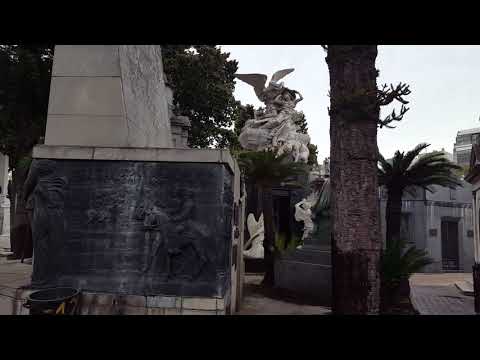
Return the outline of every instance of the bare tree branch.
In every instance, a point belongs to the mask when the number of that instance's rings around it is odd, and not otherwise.
[[[396,128],[389,124],[395,121],[401,121],[406,112],[410,109],[404,106],[409,103],[409,102],[402,97],[409,95],[411,92],[408,85],[400,82],[395,88],[391,83],[390,87],[386,84],[383,85],[382,88],[377,91],[377,104],[379,107],[389,105],[394,101],[398,101],[402,104],[399,115],[393,110],[384,120],[379,119],[378,124],[380,128],[384,127],[391,128]]]
[[[409,85],[400,83],[395,87],[391,84],[389,89],[385,83],[380,91],[378,89],[377,100],[380,106],[384,106],[390,104],[395,100],[400,102],[403,104],[408,104],[409,102],[403,99],[403,96],[408,96],[411,92],[409,88]]]
[[[391,122],[396,121],[400,121],[404,118],[403,117],[405,114],[409,109],[402,104],[400,111],[401,112],[397,115],[394,109],[392,113],[387,116],[384,120],[379,119],[379,124],[380,128],[384,127],[391,128],[396,128],[393,126],[389,125]]]

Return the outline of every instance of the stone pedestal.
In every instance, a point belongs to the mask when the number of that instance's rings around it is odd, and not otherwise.
[[[291,252],[285,254],[275,262],[275,286],[281,289],[289,290],[308,297],[324,306],[330,306],[332,293],[332,280],[330,234],[330,219],[325,219],[319,226],[316,233],[312,237],[304,240],[304,245]]]
[[[34,149],[31,182],[43,185],[43,192],[33,199],[40,221],[34,224],[34,241],[43,241],[47,249],[35,253],[35,262],[42,265],[41,269],[35,266],[31,284],[36,288],[68,286],[91,292],[144,296],[179,296],[228,299],[231,286],[232,240],[234,193],[234,182],[238,169],[227,151],[216,150],[168,149],[136,149],[39,146]],[[41,236],[47,229],[51,237],[46,239]]]

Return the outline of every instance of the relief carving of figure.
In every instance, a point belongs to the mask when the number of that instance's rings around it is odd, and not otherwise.
[[[205,225],[195,220],[195,204],[193,191],[189,189],[180,189],[175,192],[174,196],[177,200],[179,205],[170,218],[173,224],[175,236],[175,247],[169,246],[168,252],[169,256],[169,277],[177,277],[175,276],[185,277],[189,280],[193,280],[199,276],[204,269],[206,264],[211,262],[213,255],[208,253],[204,247],[205,242],[203,240],[211,235],[210,231]]]
[[[24,193],[25,199],[29,199],[33,205],[32,228],[34,251],[34,255],[32,279],[31,285],[38,288],[52,284],[58,276],[58,262],[61,257],[61,251],[65,234],[64,211],[65,191],[68,183],[66,177],[61,176],[58,171],[56,162],[51,160],[41,160],[35,159],[32,163],[29,173],[24,185]]]
[[[279,80],[293,71],[295,69],[286,69],[277,72],[273,75],[268,87],[264,87],[268,76],[261,74],[237,74],[236,77],[254,87],[255,92],[259,100],[265,104],[265,111],[255,111],[255,118],[247,121],[239,137],[239,141],[243,148],[256,151],[271,150],[275,151],[279,155],[286,153],[291,153],[293,162],[307,162],[309,153],[308,146],[311,138],[306,134],[300,133],[298,127],[295,123],[295,117],[296,113],[295,108],[298,103],[304,99],[298,91],[286,88],[283,83],[278,83]]]
[[[167,241],[168,237],[168,228],[170,219],[166,213],[157,205],[153,205],[151,208],[144,212],[143,222],[143,226],[145,230],[145,238],[148,248],[146,253],[147,255],[144,268],[141,270],[144,272],[154,271],[156,273],[166,273],[169,269],[169,261],[167,253],[168,249],[167,250],[168,245]]]

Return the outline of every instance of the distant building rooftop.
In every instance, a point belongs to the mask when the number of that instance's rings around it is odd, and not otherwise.
[[[473,128],[459,131],[457,132],[457,136],[461,135],[465,135],[470,134],[480,133],[480,127],[476,127],[478,128]]]

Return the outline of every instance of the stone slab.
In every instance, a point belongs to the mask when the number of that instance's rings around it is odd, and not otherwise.
[[[48,109],[48,115],[80,115],[103,116],[125,116],[124,104],[121,87],[122,89],[121,79],[117,77],[53,77],[51,83],[49,108]],[[92,128],[93,133],[96,128]]]
[[[79,145],[86,146],[96,146],[101,144],[103,146],[128,146],[128,131],[125,118],[120,116],[105,116],[83,115],[49,115],[46,134],[45,143],[49,145],[63,145],[67,144],[71,146]]]
[[[52,71],[52,76],[103,76],[112,77],[121,75],[118,54],[118,45],[57,45],[55,48],[55,53]]]
[[[466,281],[458,281],[460,282],[456,282],[455,285],[462,294],[469,296],[473,296],[474,294],[473,283]]]
[[[87,159],[96,160],[127,161],[171,162],[182,163],[215,163],[228,165],[230,172],[239,171],[235,161],[227,150],[207,149],[185,149],[163,148],[131,148],[109,147],[65,146],[37,145],[33,151],[33,158],[42,159],[87,160]]]
[[[293,255],[284,257],[275,261],[275,286],[279,288],[295,292],[317,300],[324,306],[331,306],[332,286],[331,277],[332,275],[330,253],[321,251],[311,252],[304,250],[296,251]]]
[[[167,91],[164,81],[161,46],[157,45],[65,45],[55,47],[53,74],[51,82],[45,142],[48,145],[116,146],[120,147],[172,147],[169,111],[167,101]]]
[[[119,45],[119,57],[121,72],[121,79],[127,124],[129,131],[129,146],[142,147],[172,147],[170,120],[164,78],[161,50],[160,45]]]
[[[230,288],[230,282],[233,215],[233,176],[222,163],[193,163],[77,160],[56,160],[34,159],[30,174],[39,183],[45,184],[46,193],[35,193],[35,211],[48,211],[41,213],[42,221],[33,226],[38,230],[57,235],[43,253],[36,252],[35,260],[46,273],[43,284],[33,281],[35,287],[69,286],[90,292],[148,296],[167,295],[201,297],[223,297]],[[55,202],[54,210],[46,210],[45,199]],[[59,260],[55,267],[50,263],[50,259]],[[38,278],[34,271],[32,279]]]

